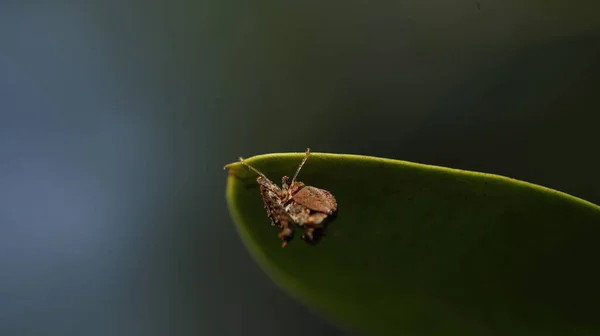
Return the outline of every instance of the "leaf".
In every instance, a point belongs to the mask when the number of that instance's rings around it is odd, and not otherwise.
[[[255,174],[239,163],[229,164],[227,199],[231,214],[243,241],[262,268],[286,291],[325,316],[351,329],[371,335],[600,335],[599,302],[600,206],[551,189],[499,176],[366,156],[312,153],[297,179],[307,184],[330,191],[336,197],[339,207],[337,218],[329,224],[326,235],[317,246],[308,245],[297,236],[286,248],[281,248],[277,227],[272,227],[264,209]],[[263,154],[246,160],[276,183],[284,174],[292,176],[304,154],[300,153]]]

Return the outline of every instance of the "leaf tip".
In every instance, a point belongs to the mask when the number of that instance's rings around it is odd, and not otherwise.
[[[240,165],[241,163],[241,161],[237,161],[229,163],[224,166],[224,170],[230,169],[228,170],[230,170],[234,169]]]
[[[228,170],[228,175],[231,176],[238,176],[242,175],[243,177],[243,171],[241,168],[242,164],[239,162],[234,162],[228,164],[223,167],[224,170]]]

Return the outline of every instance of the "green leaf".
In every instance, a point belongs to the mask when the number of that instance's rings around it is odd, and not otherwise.
[[[337,199],[339,207],[337,218],[329,224],[325,237],[315,246],[307,244],[297,236],[285,249],[277,237],[279,229],[272,227],[264,209],[255,174],[239,163],[229,164],[227,199],[233,219],[244,242],[259,265],[286,291],[325,316],[351,329],[371,335],[600,335],[600,243],[600,206],[551,189],[499,176],[366,156],[312,153],[297,179],[307,184],[330,191]],[[304,154],[300,153],[264,154],[246,160],[277,184],[283,175],[292,176]]]

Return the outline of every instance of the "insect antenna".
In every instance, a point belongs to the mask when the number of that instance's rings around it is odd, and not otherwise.
[[[303,165],[304,165],[308,158],[310,154],[310,148],[307,148],[304,157],[292,179],[290,186],[291,186],[294,184],[297,177]]]
[[[250,165],[246,163],[243,157],[239,157],[239,161],[247,167],[268,181],[270,181],[265,175]]]

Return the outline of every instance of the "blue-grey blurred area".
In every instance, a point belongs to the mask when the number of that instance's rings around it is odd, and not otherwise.
[[[241,157],[270,152],[305,150],[373,155],[501,174],[553,187],[600,204],[598,147],[600,143],[600,26],[598,1],[519,0],[499,1],[393,1],[385,4],[363,1],[230,1],[154,0],[24,1],[0,0],[0,335],[346,335],[350,333],[319,317],[281,292],[249,257],[230,220],[224,197],[226,175],[222,166]]]

